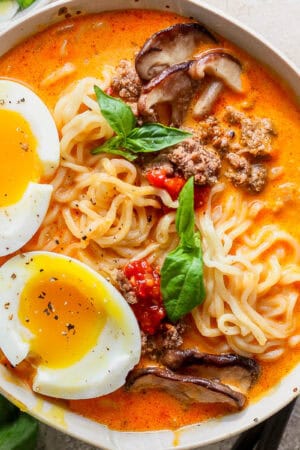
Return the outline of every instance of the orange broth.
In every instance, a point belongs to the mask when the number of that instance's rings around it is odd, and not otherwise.
[[[104,65],[116,66],[121,59],[133,60],[136,53],[148,37],[155,32],[172,24],[189,20],[172,13],[153,11],[138,11],[111,12],[90,16],[72,18],[53,26],[30,38],[0,58],[0,76],[23,82],[35,91],[52,111],[59,96],[68,84],[85,76],[100,76]],[[273,181],[269,180],[267,188],[258,196],[268,202],[268,208],[259,216],[257,226],[274,221],[300,241],[300,230],[298,218],[300,207],[300,189],[289,191],[288,186],[284,187],[284,183],[296,183],[299,187],[300,155],[298,148],[300,140],[300,111],[282,83],[252,58],[230,43],[220,37],[220,45],[232,51],[243,62],[246,93],[240,96],[226,89],[212,111],[218,116],[225,104],[240,107],[243,102],[255,103],[250,113],[262,117],[267,117],[271,119],[279,135],[274,140],[275,155],[270,163],[271,167],[284,166],[284,171],[280,177]],[[87,400],[69,401],[69,407],[74,411],[118,430],[154,430],[167,428],[172,429],[222,415],[229,411],[226,407],[216,404],[197,404],[186,406],[166,393],[152,390],[139,393],[130,393],[120,389],[113,393],[99,398]],[[255,401],[276,384],[300,361],[300,349],[294,349],[286,352],[284,356],[272,363],[261,363],[262,372],[259,380],[250,393],[250,401]],[[74,63],[77,71],[48,88],[42,86],[41,81],[52,72],[61,67],[68,62]],[[195,330],[192,325],[185,339],[185,347],[193,346],[208,352],[214,352],[213,346]],[[197,123],[188,115],[185,125],[197,128]],[[300,331],[300,304],[296,309],[297,330]],[[245,193],[245,198],[257,198]],[[22,377],[26,377],[26,372],[19,371]],[[233,187],[228,186],[229,195]]]

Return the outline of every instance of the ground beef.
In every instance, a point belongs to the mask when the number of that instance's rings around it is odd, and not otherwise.
[[[146,334],[142,332],[142,354],[145,355],[154,360],[159,360],[160,357],[166,350],[178,348],[182,345],[183,341],[182,335],[186,329],[186,324],[182,321],[177,322],[179,323],[173,324],[166,322],[162,323],[159,330],[156,334],[151,336]]]
[[[235,136],[234,130],[228,129],[221,126],[218,120],[215,116],[210,116],[205,120],[200,122],[198,132],[202,143],[207,145],[211,145],[223,155],[230,150],[230,147]]]
[[[235,186],[239,186],[244,185],[247,183],[250,171],[250,164],[247,159],[243,156],[241,156],[231,152],[226,157],[229,163],[234,170],[228,170],[225,175],[232,181]]]
[[[139,158],[138,163],[142,169],[143,174],[145,175],[150,171],[157,169],[163,170],[166,175],[166,176],[171,177],[174,175],[174,167],[170,160],[169,159],[167,154],[162,152],[155,156],[147,154],[141,154]]]
[[[157,360],[159,355],[158,354],[157,348],[153,336],[148,335],[141,330],[141,352],[143,356],[147,356],[151,359],[153,360]]]
[[[186,328],[185,324],[183,322],[179,322],[175,325],[167,322],[164,322],[162,325],[161,333],[157,336],[158,344],[162,349],[169,349],[178,348],[183,342],[182,335]]]
[[[252,164],[243,156],[238,155],[234,153],[230,153],[227,155],[227,159],[232,168],[228,170],[225,174],[233,183],[236,186],[240,186],[244,187],[248,190],[253,193],[257,193],[261,192],[264,188],[266,184],[267,180],[267,170],[263,164]]]
[[[268,159],[272,156],[272,138],[275,134],[270,120],[266,118],[249,117],[245,114],[229,106],[226,109],[226,113],[224,117],[225,123],[221,123],[215,116],[209,116],[206,120],[199,122],[198,134],[201,142],[207,149],[211,145],[219,155],[223,162],[225,159],[229,164],[229,168],[225,173],[235,186],[244,188],[253,193],[260,193],[264,188],[267,181],[267,170],[265,164],[261,161]]]
[[[246,152],[256,157],[267,157],[271,156],[272,150],[272,138],[275,134],[271,121],[266,118],[251,118],[230,106],[226,107],[225,120],[230,124],[239,126],[241,130],[240,141],[241,146],[244,152]]]
[[[196,138],[189,138],[178,144],[171,149],[168,155],[169,159],[183,175],[187,179],[193,176],[197,185],[212,185],[216,183],[218,178],[221,166],[221,160],[219,154],[211,148],[203,145],[200,139]]]
[[[113,78],[112,83],[112,89],[118,96],[126,101],[131,102],[137,102],[141,92],[142,83],[133,65],[129,61],[125,60],[121,60],[119,64],[116,69],[116,74]]]
[[[130,282],[129,281],[122,270],[118,270],[116,277],[116,281],[118,284],[120,290],[128,304],[136,304],[137,302],[137,298],[135,293]]]
[[[264,188],[266,184],[267,180],[267,171],[264,165],[262,164],[252,164],[251,169],[248,181],[248,188],[251,192],[256,193],[257,193],[261,192]]]

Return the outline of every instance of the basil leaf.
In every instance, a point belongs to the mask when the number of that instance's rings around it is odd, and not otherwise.
[[[176,228],[177,232],[181,238],[182,244],[183,245],[188,247],[193,246],[194,240],[194,183],[194,179],[192,176],[186,183],[183,187],[180,193],[179,198],[179,204],[176,215]]]
[[[17,0],[18,3],[21,9],[25,9],[31,5],[36,0]]]
[[[121,156],[122,156],[130,161],[136,160],[137,156],[126,151],[121,149],[123,145],[124,140],[122,137],[118,136],[114,136],[107,141],[102,145],[97,147],[90,152],[93,154],[106,153],[115,154]]]
[[[167,314],[171,321],[176,322],[183,316],[191,311],[195,307],[203,302],[205,297],[205,291],[203,279],[203,273],[202,254],[199,235],[197,234],[194,240],[194,246],[189,250],[180,245],[173,251],[168,254],[161,270],[161,287],[164,304]]]
[[[35,419],[24,413],[20,413],[17,419],[12,422],[6,424],[0,428],[0,450],[35,450],[37,442],[38,427],[38,423]]]
[[[127,135],[126,142],[126,148],[136,153],[143,152],[149,152],[158,151],[168,147],[176,144],[182,141],[188,137],[192,136],[191,134],[185,131],[155,123],[146,124],[139,128],[135,128]]]
[[[118,136],[113,136],[113,137],[104,142],[103,144],[97,147],[90,152],[93,154],[97,154],[104,151],[112,149],[117,149],[121,147],[123,143],[124,139],[122,137]]]
[[[136,124],[136,120],[131,108],[122,101],[106,94],[95,84],[94,88],[99,106],[103,115],[117,135],[110,139],[103,145],[92,150],[92,154],[96,154],[102,152],[117,154],[131,161],[136,159],[135,153],[143,153],[159,151],[168,147],[176,144],[193,135],[185,131],[155,123],[146,124],[139,128],[134,128]]]
[[[180,242],[177,248],[168,254],[161,270],[161,289],[164,305],[166,309],[168,317],[175,322],[190,311],[195,307],[203,302],[205,298],[205,291],[203,277],[203,263],[200,237],[199,233],[194,233],[194,180],[192,176],[183,187],[179,196],[179,204],[176,215],[176,229],[180,237]]]
[[[106,94],[97,86],[95,84],[94,89],[99,106],[102,114],[107,121],[118,136],[126,137],[134,127],[136,123],[136,120],[131,108],[122,101]]]

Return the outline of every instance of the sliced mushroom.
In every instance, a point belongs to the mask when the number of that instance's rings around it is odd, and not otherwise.
[[[157,121],[166,124],[171,124],[177,127],[182,121],[192,97],[194,93],[195,85],[189,74],[189,68],[192,61],[188,61],[183,63],[174,65],[166,69],[153,79],[142,89],[142,93],[138,101],[138,110],[140,114],[145,120],[155,122]],[[162,107],[160,105],[168,106],[170,109]]]
[[[239,60],[229,53],[220,48],[209,50],[203,53],[190,65],[189,72],[192,78],[196,80],[202,80],[207,73],[223,81],[228,87],[237,92],[242,92],[242,83],[241,79],[242,67]]]
[[[127,389],[134,391],[140,391],[146,389],[158,389],[166,391],[180,400],[186,403],[224,403],[235,409],[242,409],[245,403],[246,399],[244,395],[217,381],[204,378],[175,373],[168,369],[154,366],[144,368],[140,368],[132,370],[127,377],[126,384]]]
[[[218,380],[223,383],[242,393],[246,393],[249,389],[256,381],[259,375],[259,367],[257,363],[254,359],[245,357],[235,354],[212,354],[202,353],[192,349],[182,350],[175,349],[173,350],[168,350],[161,359],[161,363],[174,371],[179,371],[184,374],[191,376],[204,377],[210,379]]]
[[[196,59],[174,65],[164,70],[150,81],[147,85],[143,87],[141,95],[138,102],[138,110],[140,115],[147,121],[158,121],[165,124],[171,124],[178,127],[181,124],[195,90],[203,83],[204,87],[199,99],[194,107],[193,114],[196,119],[200,119],[205,115],[210,113],[211,108],[225,85],[237,92],[242,92],[242,82],[241,78],[242,68],[240,62],[230,54],[221,49],[214,49],[205,52]],[[161,104],[169,105],[170,111],[160,109]],[[206,85],[204,81],[205,75],[209,75],[211,78]]]
[[[210,80],[203,90],[193,109],[193,118],[199,119],[209,114],[215,102],[219,96],[224,86],[222,81],[216,80]]]
[[[192,55],[196,49],[201,43],[216,42],[215,38],[205,27],[197,23],[180,23],[171,26],[152,35],[146,42],[136,57],[135,64],[137,73],[144,80],[149,80],[161,73],[166,68],[184,61]]]
[[[193,114],[194,118],[199,119],[209,113],[214,103],[217,99],[224,85],[226,85],[234,91],[240,93],[242,92],[242,82],[241,78],[242,68],[238,59],[222,49],[212,49],[205,52],[190,65],[189,72],[192,78],[199,81],[203,80],[206,75],[210,75],[213,77],[203,91],[200,96],[194,107]]]

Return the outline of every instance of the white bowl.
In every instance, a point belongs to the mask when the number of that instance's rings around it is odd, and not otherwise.
[[[186,427],[175,433],[169,430],[154,432],[121,432],[110,430],[104,426],[63,409],[35,394],[25,387],[0,365],[0,392],[20,407],[44,422],[60,430],[99,447],[110,449],[132,450],[134,448],[141,450],[183,449],[192,448],[226,439],[251,427],[264,420],[282,408],[298,395],[300,388],[300,364],[259,401],[249,406],[242,412],[226,416],[222,418]],[[25,38],[49,24],[55,23],[63,18],[59,13],[60,7],[68,7],[68,13],[79,11],[91,13],[115,9],[143,8],[150,9],[170,10],[185,16],[192,16],[197,19],[211,29],[222,35],[250,53],[276,73],[286,82],[294,93],[296,98],[300,99],[300,75],[295,66],[256,34],[223,14],[199,1],[184,0],[100,0],[69,0],[52,3],[42,10],[33,11],[14,24],[10,29],[0,34],[0,55],[4,53]]]

